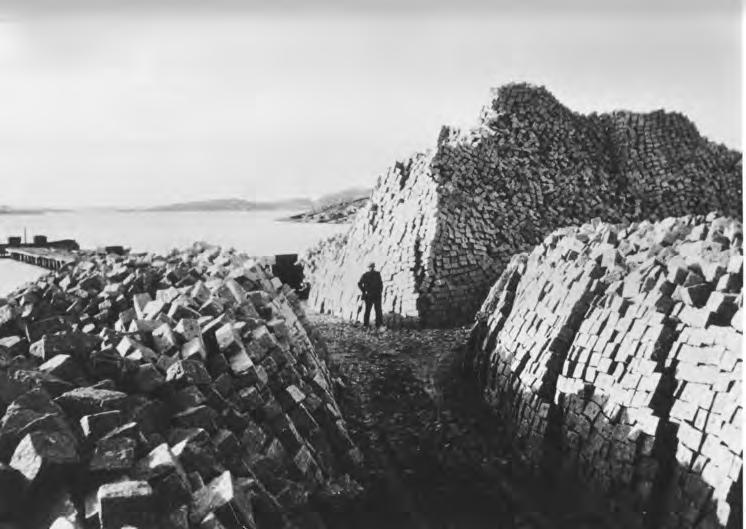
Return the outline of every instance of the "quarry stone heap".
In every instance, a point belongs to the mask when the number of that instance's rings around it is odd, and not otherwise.
[[[577,225],[596,217],[613,223],[717,212],[741,219],[741,154],[703,139],[691,122],[682,115],[660,111],[642,114],[628,112],[582,115],[565,108],[545,89],[514,83],[495,90],[490,104],[483,109],[477,127],[463,132],[444,126],[435,149],[394,164],[380,177],[368,205],[357,214],[346,236],[339,236],[311,250],[304,261],[312,288],[309,300],[313,309],[360,321],[362,310],[356,283],[367,262],[376,261],[384,280],[383,309],[389,323],[412,321],[424,325],[446,325],[470,322],[491,286],[516,252],[528,251],[558,226]]]
[[[430,244],[435,239],[437,202],[436,190],[429,179],[409,176],[427,174],[431,156],[417,155],[403,164],[396,164],[378,183],[372,194],[370,203],[358,213],[348,233],[335,236],[309,251],[303,259],[304,270],[311,285],[309,304],[318,311],[335,313],[347,319],[362,320],[362,307],[357,284],[368,262],[375,262],[382,275],[383,285],[384,316],[388,321],[392,314],[408,317],[416,316],[420,311],[423,300],[418,293],[421,282],[425,280],[430,263],[426,261],[432,254]]]
[[[351,440],[332,393],[331,378],[295,293],[247,257],[200,244],[164,257],[152,255],[90,256],[70,268],[44,277],[10,295],[0,309],[0,522],[19,522],[7,527],[196,528],[233,528],[324,527],[314,509],[314,499],[328,493],[340,496],[356,487],[349,474],[359,468],[362,456]]]
[[[472,334],[467,361],[487,402],[514,430],[516,444],[536,470],[555,478],[574,475],[623,509],[635,524],[651,527],[725,527],[742,518],[742,288],[743,280],[742,227],[739,221],[710,215],[670,218],[654,223],[645,221],[624,227],[595,221],[577,228],[558,229],[530,253],[515,256],[494,286],[479,313]]]

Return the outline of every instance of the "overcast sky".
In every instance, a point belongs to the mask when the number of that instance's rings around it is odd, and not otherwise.
[[[319,194],[353,186],[373,185],[376,176],[395,160],[433,145],[442,124],[466,126],[474,122],[492,87],[515,80],[543,84],[565,105],[582,112],[628,109],[643,111],[663,108],[685,112],[708,138],[741,149],[741,99],[740,2],[708,1],[616,2],[629,7],[598,8],[599,1],[564,4],[547,0],[531,3],[462,1],[449,4],[412,0],[358,2],[286,0],[269,9],[260,2],[135,1],[0,2],[0,205],[57,207],[146,205],[231,196],[259,200]]]

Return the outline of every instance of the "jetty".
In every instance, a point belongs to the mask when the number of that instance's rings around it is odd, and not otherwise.
[[[77,261],[76,255],[68,251],[51,248],[12,248],[6,250],[6,256],[20,262],[31,264],[52,270],[57,270],[68,264]]]
[[[51,270],[57,270],[77,260],[77,252],[80,248],[78,243],[72,239],[66,239],[54,241],[49,241],[45,235],[35,235],[31,243],[21,242],[21,237],[12,236],[7,238],[7,243],[0,244],[0,258],[9,258],[17,261],[42,267]]]

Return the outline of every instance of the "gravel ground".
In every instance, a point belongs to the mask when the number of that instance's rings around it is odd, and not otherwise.
[[[505,443],[506,436],[499,423],[484,406],[457,369],[458,352],[468,338],[469,328],[413,330],[371,330],[323,315],[309,314],[311,321],[327,347],[329,364],[336,381],[336,394],[352,436],[365,455],[365,473],[358,478],[367,492],[353,507],[324,517],[330,527],[445,529],[593,527],[590,521],[556,514],[558,502],[548,502],[545,493],[538,491],[536,483],[523,478],[518,458]]]
[[[522,464],[520,455],[511,448],[507,433],[459,369],[459,360],[469,334],[469,328],[373,330],[327,316],[309,313],[310,320],[327,349],[329,366],[336,381],[335,393],[353,438],[365,455],[365,470],[358,478],[366,492],[352,506],[329,513],[324,518],[329,529],[514,529],[587,529],[624,527],[624,523],[589,499],[588,491],[581,493],[580,483],[550,483],[530,475]]]

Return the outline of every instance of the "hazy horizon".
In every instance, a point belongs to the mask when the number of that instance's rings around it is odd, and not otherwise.
[[[708,139],[741,150],[741,14],[739,2],[669,1],[608,6],[581,0],[558,5],[544,0],[526,8],[514,1],[453,3],[410,0],[399,2],[284,1],[268,7],[258,2],[144,2],[86,1],[58,2],[0,1],[0,172],[4,186],[0,204],[20,208],[140,207],[224,198],[267,201],[320,195],[352,187],[372,187],[379,174],[399,158],[434,146],[441,125],[468,126],[474,123],[493,86],[523,81],[546,86],[565,106],[582,113],[622,109],[645,112],[661,108],[686,114]]]

